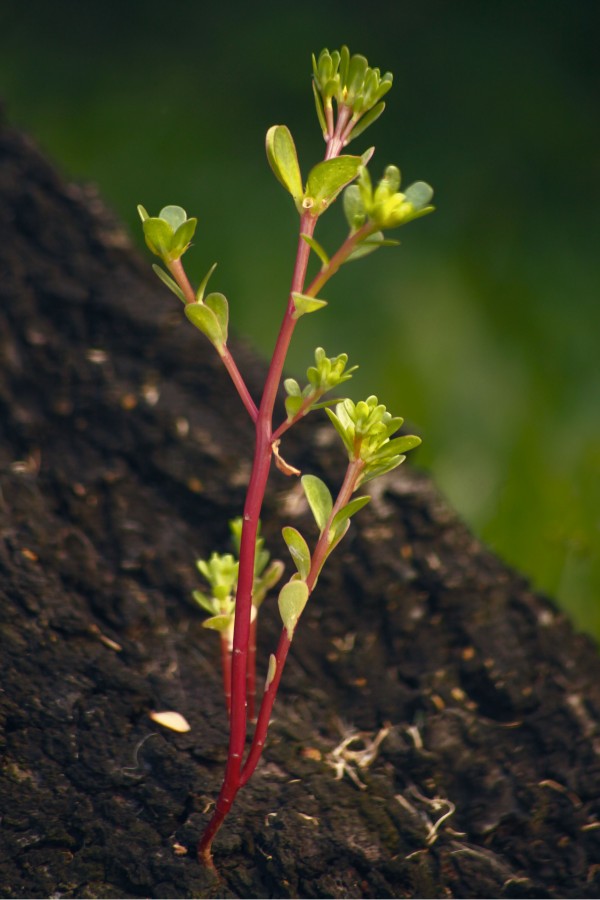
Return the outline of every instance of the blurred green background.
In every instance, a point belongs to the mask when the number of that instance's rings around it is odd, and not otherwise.
[[[600,200],[600,5],[595,0],[403,1],[378,6],[328,0],[291,5],[171,2],[34,3],[4,3],[0,9],[0,89],[10,121],[28,129],[68,176],[93,182],[140,240],[134,207],[141,201],[154,215],[165,203],[178,203],[201,219],[195,248],[188,256],[190,273],[197,279],[215,259],[220,263],[211,285],[229,296],[234,327],[266,355],[273,344],[295,249],[296,220],[292,203],[270,173],[264,157],[264,133],[272,123],[287,123],[295,136],[304,173],[322,156],[322,144],[310,90],[310,52],[344,43],[396,77],[384,117],[352,145],[352,152],[378,146],[371,170],[377,177],[388,162],[401,166],[407,182],[423,178],[435,187],[437,212],[397,233],[403,244],[346,267],[326,291],[329,309],[301,321],[288,368],[302,376],[317,343],[360,364],[351,395],[375,393],[396,413],[403,414],[425,439],[415,461],[431,469],[443,491],[479,536],[568,609],[578,625],[600,636],[599,480],[600,298],[598,211]],[[317,234],[331,251],[342,232],[342,211],[334,208]]]

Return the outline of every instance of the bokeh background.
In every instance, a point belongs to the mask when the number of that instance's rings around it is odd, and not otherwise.
[[[140,240],[135,208],[140,201],[154,214],[166,203],[178,203],[201,219],[195,247],[188,255],[190,273],[198,279],[215,259],[220,265],[210,285],[229,296],[234,328],[266,355],[272,346],[290,274],[297,225],[293,205],[269,171],[262,146],[268,126],[285,122],[294,133],[305,173],[323,154],[310,88],[310,53],[345,43],[396,78],[384,117],[350,148],[356,153],[375,143],[374,175],[395,162],[409,181],[423,179],[435,186],[437,212],[398,233],[403,245],[349,265],[327,289],[328,310],[301,321],[288,367],[301,378],[318,343],[331,355],[345,350],[360,367],[350,393],[356,397],[375,392],[395,413],[404,415],[425,441],[412,458],[429,469],[460,514],[495,551],[529,575],[535,586],[555,596],[580,626],[600,636],[600,427],[600,270],[598,253],[600,192],[600,4],[595,0],[411,0],[366,4],[328,0],[292,4],[145,2],[9,3],[0,4],[0,92],[10,121],[27,129],[69,177],[93,182]],[[331,251],[342,233],[341,208],[332,210],[317,234]]]

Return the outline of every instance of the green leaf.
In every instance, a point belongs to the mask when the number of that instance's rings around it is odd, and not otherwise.
[[[303,193],[301,175],[295,145],[291,134],[288,128],[282,125],[275,125],[268,130],[266,138],[266,150],[269,163],[275,175],[280,182],[292,196],[298,205],[301,201]]]
[[[152,217],[144,220],[143,225],[143,229],[146,243],[150,250],[156,255],[164,259],[168,259],[173,237],[173,233],[169,224],[161,218]]]
[[[221,293],[210,293],[206,298],[204,302],[207,307],[212,310],[219,324],[221,332],[223,344],[227,342],[228,332],[229,311],[228,306],[228,302],[225,296]]]
[[[374,106],[371,110],[363,115],[351,132],[348,138],[348,142],[349,142],[361,134],[382,115],[385,108],[385,104],[382,100]]]
[[[340,402],[344,398],[335,397],[337,398],[330,398],[315,404],[311,404],[311,411],[314,410],[325,409],[331,406]],[[349,379],[341,379],[344,381]]]
[[[294,378],[288,378],[283,381],[284,388],[286,392],[289,396],[300,397],[302,392],[298,383]]]
[[[283,527],[282,534],[300,576],[301,580],[306,580],[310,571],[311,561],[311,555],[307,543],[301,534],[294,527]]]
[[[291,395],[285,399],[285,407],[288,421],[291,421],[297,414],[300,410],[303,404],[303,397]]]
[[[224,344],[224,340],[220,324],[213,310],[202,303],[189,303],[185,306],[184,311],[187,317],[192,323],[196,327],[207,336],[210,341],[218,348]]]
[[[319,122],[323,135],[324,139],[327,139],[328,129],[324,113],[322,100],[314,79],[313,78],[312,85],[316,110]]]
[[[212,274],[217,267],[217,263],[214,263],[208,271],[199,286],[196,292],[196,296],[197,302],[201,303],[203,300],[204,294],[209,280]]]
[[[310,209],[315,216],[320,216],[335,199],[342,189],[352,182],[357,176],[362,163],[361,157],[347,155],[320,162],[309,173],[303,204],[305,209]]]
[[[330,491],[322,480],[313,475],[304,475],[301,479],[303,489],[316,522],[321,532],[322,532],[326,525],[332,509],[333,503]]]
[[[304,581],[298,580],[288,582],[281,590],[278,599],[278,604],[280,613],[284,626],[287,630],[289,639],[291,640],[298,620],[305,606],[309,596],[309,590],[307,585]]]
[[[393,470],[405,461],[406,457],[407,456],[402,455],[398,456],[395,456],[374,467],[369,466],[363,473],[357,485],[357,488],[371,480],[387,473]]]
[[[345,191],[343,197],[343,207],[345,216],[349,226],[353,232],[363,225],[366,219],[366,213],[362,199],[360,188],[356,185],[350,185]]]
[[[168,205],[161,210],[159,214],[159,218],[167,222],[175,234],[179,227],[185,223],[187,219],[187,215],[184,209],[175,205]]]
[[[184,294],[172,277],[157,264],[153,264],[152,268],[155,273],[164,284],[184,303],[186,302]]]
[[[185,221],[176,231],[173,238],[171,246],[171,258],[178,258],[183,254],[188,247],[194,235],[197,224],[197,218],[190,218]]]
[[[433,196],[433,188],[425,182],[420,181],[412,184],[405,190],[405,199],[413,205],[415,209],[420,211],[426,207],[430,202]]]
[[[350,519],[354,514],[367,505],[370,500],[370,496],[362,496],[353,499],[347,504],[339,510],[332,520],[331,531],[336,532],[341,524]]]
[[[316,311],[327,305],[327,301],[325,301],[302,294],[298,292],[293,292],[292,297],[295,309],[292,317],[295,319],[299,319],[302,315]]]
[[[233,625],[233,617],[225,615],[217,615],[206,620],[202,623],[202,627],[209,629],[215,630],[222,633],[227,631]]]
[[[354,454],[354,449],[352,441],[346,431],[345,427],[336,414],[327,407],[325,411],[334,426],[347,450],[350,455]]]
[[[384,238],[383,232],[377,231],[358,244],[351,254],[348,257],[346,261],[354,261],[370,254],[381,247],[392,246],[400,246],[400,241]]]
[[[277,670],[277,663],[276,658],[274,654],[270,654],[269,659],[267,676],[266,677],[264,690],[267,691],[274,678]]]
[[[418,436],[412,435],[405,435],[388,441],[381,446],[381,449],[368,458],[373,461],[382,460],[394,456],[405,453],[419,446],[422,442]]]
[[[302,234],[300,236],[316,254],[322,262],[324,267],[329,264],[329,257],[320,243],[310,235]]]
[[[192,593],[193,599],[203,608],[208,612],[214,614],[216,610],[214,600],[199,590],[193,590]]]

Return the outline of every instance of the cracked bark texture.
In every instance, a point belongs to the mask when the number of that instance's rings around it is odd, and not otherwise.
[[[227,732],[215,639],[189,595],[199,584],[193,561],[227,545],[227,520],[240,511],[254,442],[251,428],[212,349],[188,323],[93,190],[65,183],[27,138],[5,127],[0,130],[0,597],[2,620],[0,893],[6,897],[600,897],[600,663],[591,641],[574,633],[563,615],[477,541],[442,500],[428,477],[405,466],[374,486],[375,496],[328,564],[296,634],[263,760],[214,845],[221,881],[197,865],[193,851],[221,781]],[[285,438],[285,458],[336,485],[343,470],[335,434],[314,415]],[[286,559],[279,528],[286,522],[310,533],[309,517],[295,481],[275,472],[262,525],[271,551]],[[259,653],[264,663],[280,629],[274,600],[263,606]],[[149,712],[177,709],[193,726],[188,734],[171,733],[150,721]],[[233,348],[256,398],[264,367],[240,344]]]

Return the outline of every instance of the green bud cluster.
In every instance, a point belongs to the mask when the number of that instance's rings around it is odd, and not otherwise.
[[[239,564],[232,554],[224,554],[212,553],[209,560],[197,560],[196,564],[198,569],[210,586],[210,594],[197,590],[193,591],[192,596],[201,607],[211,614],[210,618],[203,623],[204,627],[232,634],[232,629],[235,610],[235,593],[237,586]]]
[[[358,54],[351,55],[346,45],[339,51],[330,52],[324,48],[317,59],[313,54],[313,87],[318,117],[326,139],[330,134],[332,102],[335,98],[338,110],[345,106],[351,113],[351,122],[346,139],[346,143],[361,133],[381,115],[385,107],[382,98],[392,88],[393,76],[389,71],[382,76],[379,69],[370,67],[366,58]]]
[[[188,218],[185,210],[179,206],[171,205],[164,207],[157,217],[150,217],[144,207],[139,204],[138,212],[142,221],[145,240],[151,252],[161,258],[166,264],[178,260],[187,250],[194,235],[197,224],[197,218]]]
[[[198,569],[210,586],[210,594],[196,590],[192,592],[192,596],[201,607],[211,614],[211,618],[203,622],[204,627],[226,633],[228,639],[232,640],[235,611],[235,597],[237,589],[239,562],[232,554],[223,554],[213,553],[208,561],[198,559],[196,563]],[[260,522],[256,542],[252,603],[254,616],[268,592],[280,579],[284,570],[283,562],[276,560],[269,564],[270,555],[264,546],[264,539],[260,534]],[[236,554],[239,558],[242,527],[243,521],[241,517],[230,521],[229,525]]]
[[[315,351],[315,365],[308,368],[306,372],[308,383],[303,390],[295,379],[289,378],[284,381],[284,387],[288,395],[285,402],[288,420],[292,420],[304,407],[304,413],[312,409],[321,407],[326,404],[316,405],[319,399],[327,392],[350,379],[359,366],[353,366],[346,370],[348,356],[345,352],[329,359],[324,349],[318,346]],[[336,402],[331,399],[328,403]]]
[[[373,224],[374,229],[383,230],[396,228],[433,211],[434,207],[430,203],[434,190],[424,182],[416,182],[409,186],[404,193],[400,191],[401,177],[400,170],[395,166],[388,166],[374,190],[368,170],[363,165],[359,173],[357,183],[348,187],[344,194],[344,211],[351,230],[355,231],[368,220]]]
[[[411,435],[392,438],[393,434],[400,428],[404,420],[399,417],[393,417],[374,394],[366,399],[355,404],[351,399],[346,399],[336,405],[335,412],[329,409],[325,410],[342,440],[351,462],[361,461],[363,465],[362,471],[357,487],[376,477],[394,469],[405,460],[405,452],[419,445],[422,441],[416,436]]]

